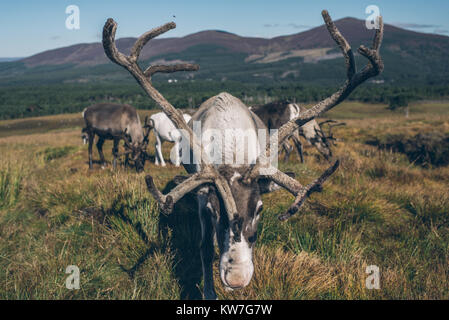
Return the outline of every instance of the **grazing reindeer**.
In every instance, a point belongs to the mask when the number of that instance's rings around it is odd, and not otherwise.
[[[249,109],[253,112],[262,120],[269,130],[274,129],[279,129],[282,125],[298,116],[302,112],[306,111],[306,108],[297,104],[284,101],[279,101],[261,105],[253,106]],[[332,155],[330,146],[323,137],[320,127],[315,119],[314,119],[300,127],[298,131],[294,132],[290,137],[293,141],[300,157],[302,163],[304,162],[303,153],[303,147],[299,137],[300,136],[304,137],[308,143],[316,147],[317,150],[328,160]],[[291,152],[293,148],[287,140],[281,145],[286,154],[284,160],[288,161]]]
[[[144,136],[139,116],[136,109],[129,105],[114,104],[108,103],[99,103],[84,109],[82,115],[85,121],[86,127],[82,130],[87,133],[88,137],[89,168],[92,169],[92,145],[96,134],[99,138],[96,144],[102,165],[105,166],[105,160],[102,148],[105,140],[113,140],[113,168],[116,169],[117,157],[124,154],[126,155],[126,164],[128,160],[129,153],[133,161],[138,172],[143,171],[145,160],[147,156],[145,149],[148,143],[148,135],[150,131],[146,123],[147,131]],[[121,154],[118,153],[119,140],[123,139],[127,150]]]
[[[174,162],[175,166],[180,166],[180,153],[179,144],[182,138],[181,134],[164,112],[158,112],[160,113],[153,114],[150,118],[150,125],[153,129],[155,136],[156,140],[155,145],[155,164],[159,166],[159,161],[162,166],[166,166],[162,153],[162,143],[166,141],[175,143],[173,150],[174,154]],[[187,124],[190,120],[191,116],[187,114],[183,114],[184,119]]]
[[[344,56],[347,70],[347,80],[338,91],[280,127],[277,135],[271,135],[269,144],[263,142],[263,137],[267,131],[263,122],[238,99],[227,93],[222,93],[205,101],[187,125],[180,111],[173,107],[152,85],[151,76],[157,72],[171,72],[184,70],[197,70],[198,66],[187,64],[167,66],[157,65],[148,67],[144,72],[137,63],[141,50],[149,40],[177,26],[172,22],[147,32],[140,36],[132,48],[129,57],[117,51],[115,43],[116,22],[112,19],[108,19],[103,30],[103,45],[106,55],[114,62],[128,70],[146,92],[161,108],[188,141],[191,154],[195,160],[193,164],[182,163],[191,175],[164,196],[157,188],[151,176],[145,176],[148,190],[159,204],[161,211],[165,214],[171,213],[176,202],[191,191],[197,191],[202,232],[202,239],[200,247],[204,281],[204,297],[208,299],[216,298],[213,281],[212,264],[214,253],[213,237],[216,232],[220,253],[220,277],[225,287],[229,289],[242,288],[248,284],[253,274],[252,250],[256,239],[256,231],[262,208],[261,194],[268,190],[267,186],[274,183],[284,188],[294,195],[295,199],[287,211],[278,218],[283,222],[297,212],[306,198],[314,192],[322,191],[322,185],[335,171],[339,164],[338,160],[318,178],[304,187],[295,179],[279,170],[271,164],[270,146],[282,143],[303,125],[339,104],[357,87],[368,79],[382,73],[383,63],[379,54],[379,50],[383,34],[383,23],[379,16],[379,27],[376,31],[372,49],[360,46],[358,52],[370,61],[361,71],[357,72],[352,49],[336,27],[327,12],[322,12],[327,29],[340,48]],[[218,141],[225,136],[220,159],[228,160],[243,154],[247,160],[245,164],[228,164],[210,160],[210,155],[203,146],[211,143],[210,136],[203,130],[198,134],[195,125],[214,130]],[[248,149],[244,150],[235,141],[240,138],[242,130],[246,133]]]

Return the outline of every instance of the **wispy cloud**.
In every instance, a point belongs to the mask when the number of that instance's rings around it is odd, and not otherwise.
[[[294,23],[282,24],[277,23],[271,24],[272,23],[268,23],[263,25],[266,28],[272,28],[283,27],[287,27],[297,29],[307,29],[312,27],[314,26],[299,24]]]
[[[449,30],[443,28],[445,27],[441,25],[432,24],[428,24],[408,23],[392,23],[394,26],[407,29],[411,29],[417,31],[433,33],[442,34],[449,34]]]
[[[305,29],[310,28],[313,26],[300,24],[293,23],[289,23],[288,26],[296,29]]]
[[[445,29],[440,29],[438,28],[434,30],[434,33],[447,34],[449,34],[449,30]]]
[[[399,27],[403,28],[418,29],[423,29],[436,28],[440,27],[440,25],[426,24],[408,23],[393,23],[393,25]]]

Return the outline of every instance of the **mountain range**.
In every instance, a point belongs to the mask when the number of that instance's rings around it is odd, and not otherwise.
[[[174,38],[153,39],[142,51],[141,58],[142,62],[165,63],[190,62],[199,64],[201,69],[196,73],[181,73],[174,75],[164,75],[159,78],[175,77],[181,79],[253,81],[278,81],[295,79],[306,82],[323,82],[341,80],[344,76],[344,65],[339,51],[324,25],[299,33],[271,38],[244,37],[223,31],[211,30],[199,32],[182,37]],[[110,62],[105,55],[101,42],[79,44],[47,51],[15,61],[0,62],[0,85],[6,85],[26,83],[52,83],[113,81],[130,79],[126,72]],[[414,32],[385,24],[384,39],[381,53],[385,62],[385,73],[379,78],[380,82],[390,82],[398,84],[447,82],[449,71],[449,37],[441,35]],[[370,45],[374,32],[365,28],[365,21],[352,18],[344,18],[335,22],[356,53],[356,48],[361,44]],[[115,41],[120,52],[128,53],[137,38],[121,38]],[[357,56],[360,65],[367,62]]]

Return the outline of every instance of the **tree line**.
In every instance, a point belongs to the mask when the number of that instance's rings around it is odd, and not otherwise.
[[[153,101],[147,97],[144,91],[138,86],[131,82],[122,82],[120,83],[58,84],[0,87],[0,119],[10,119],[46,115],[79,112],[91,104],[102,102],[111,102],[131,104],[139,109],[152,109],[157,107]],[[243,100],[248,105],[259,104],[277,100],[288,100],[300,103],[308,103],[318,101],[335,92],[336,87],[332,86],[310,85],[299,85],[286,82],[273,85],[267,84],[244,83],[235,81],[193,81],[183,80],[176,83],[159,82],[154,84],[168,100],[175,106],[179,108],[196,108],[204,101],[210,97],[224,91],[228,92]],[[368,84],[358,88],[348,99],[369,103],[384,103],[392,109],[404,106],[413,101],[424,99],[430,99],[441,100],[449,97],[449,85],[396,86],[377,84]]]

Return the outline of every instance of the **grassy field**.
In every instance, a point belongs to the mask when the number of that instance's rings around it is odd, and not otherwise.
[[[187,196],[179,203],[170,217],[160,216],[157,206],[145,188],[144,175],[151,172],[160,188],[170,187],[170,178],[185,171],[170,164],[164,169],[147,162],[145,173],[140,174],[121,168],[114,173],[110,167],[102,171],[97,163],[93,171],[88,171],[87,147],[81,144],[80,133],[81,117],[77,114],[4,121],[0,123],[0,299],[164,299],[199,298],[202,286],[199,253],[199,224],[193,196]],[[220,299],[449,299],[449,167],[425,169],[410,163],[405,155],[381,150],[364,142],[370,139],[392,133],[411,135],[421,132],[442,131],[449,134],[449,103],[429,103],[410,105],[410,117],[386,110],[384,105],[344,103],[326,116],[345,120],[347,126],[335,129],[336,136],[343,139],[333,151],[343,164],[325,186],[322,194],[314,194],[298,214],[287,222],[280,223],[276,217],[291,204],[292,196],[283,190],[264,196],[264,206],[254,255],[255,273],[249,286],[241,291],[225,292],[218,276],[218,258],[214,264],[216,288]],[[290,162],[281,165],[282,169],[294,171],[301,182],[308,183],[330,165],[308,146],[305,164],[301,164],[292,156]],[[81,271],[80,290],[69,290],[65,287],[66,269],[70,265],[77,265]],[[380,290],[370,290],[365,287],[366,269],[370,264],[380,267]],[[106,156],[110,161],[112,144],[105,143]],[[167,159],[170,146],[163,148]],[[155,154],[151,141],[149,154]]]

